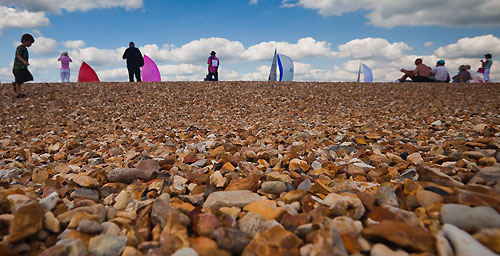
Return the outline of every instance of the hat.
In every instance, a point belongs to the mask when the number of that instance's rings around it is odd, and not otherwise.
[[[443,65],[445,64],[445,61],[441,59],[442,60],[439,60],[436,62],[440,64]]]

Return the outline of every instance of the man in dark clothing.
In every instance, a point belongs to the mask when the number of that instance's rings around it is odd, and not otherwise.
[[[134,41],[129,43],[129,48],[125,51],[123,55],[123,59],[126,59],[129,76],[129,80],[130,82],[134,82],[134,74],[138,83],[141,81],[141,73],[140,66],[141,68],[144,64],[144,60],[142,55],[139,49],[135,47]]]

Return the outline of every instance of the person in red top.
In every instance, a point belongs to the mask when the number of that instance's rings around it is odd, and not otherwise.
[[[218,81],[218,68],[220,64],[219,60],[216,56],[216,55],[215,51],[212,51],[207,61],[208,67],[208,73],[207,77],[206,77],[208,81]]]
[[[414,82],[433,82],[433,81],[430,77],[432,69],[424,64],[423,65],[422,59],[418,58],[415,61],[416,68],[413,70],[409,70],[402,68],[400,71],[404,73],[403,77],[397,80],[400,82],[405,82],[408,77]]]

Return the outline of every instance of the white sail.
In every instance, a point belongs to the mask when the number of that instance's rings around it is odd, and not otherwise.
[[[372,71],[369,67],[364,64],[360,64],[362,65],[364,80],[364,82],[372,82],[373,80],[373,76]]]
[[[279,76],[279,81],[293,81],[294,72],[294,68],[292,59],[291,58],[287,56],[282,54],[278,54],[278,63],[280,75]]]
[[[274,56],[270,72],[268,81],[276,81],[277,79],[277,51],[275,50]]]

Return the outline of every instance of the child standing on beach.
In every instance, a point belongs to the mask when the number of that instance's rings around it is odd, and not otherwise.
[[[13,84],[14,90],[16,94],[16,98],[21,98],[27,96],[22,91],[22,87],[21,87],[24,82],[31,81],[33,80],[33,76],[31,74],[28,70],[28,62],[29,56],[27,48],[31,46],[35,41],[32,35],[28,34],[24,34],[21,39],[21,45],[17,46],[16,53],[13,68],[13,73],[15,77],[15,81]]]
[[[481,60],[482,66],[484,68],[484,72],[483,74],[484,78],[484,82],[487,83],[490,81],[489,74],[490,74],[490,70],[492,65],[492,59],[491,61],[492,55],[490,54],[485,54],[485,56],[484,56],[486,60],[485,61]]]
[[[70,73],[69,62],[72,62],[72,59],[68,56],[68,52],[66,51],[62,53],[58,60],[59,61],[61,62],[61,68],[60,72],[61,78],[61,82],[69,82],[70,77]]]

